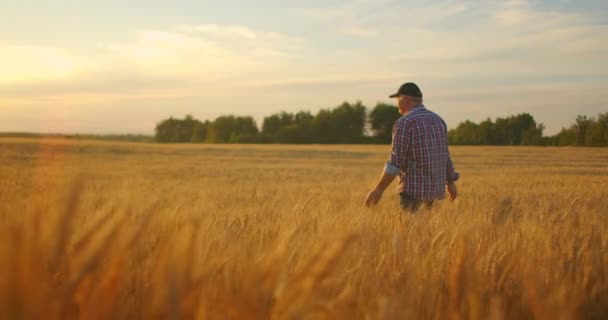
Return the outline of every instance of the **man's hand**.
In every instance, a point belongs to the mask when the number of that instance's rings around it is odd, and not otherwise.
[[[376,205],[382,197],[383,191],[381,191],[377,189],[373,189],[373,190],[369,192],[367,196],[365,201],[365,205],[366,207],[370,207],[372,205]]]
[[[449,199],[450,201],[454,201],[458,195],[458,192],[456,186],[454,182],[448,183],[447,190],[449,194]]]

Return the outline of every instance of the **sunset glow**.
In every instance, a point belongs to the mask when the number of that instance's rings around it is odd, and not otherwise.
[[[499,1],[495,2],[443,1],[429,5],[414,1],[404,2],[374,0],[307,3],[227,3],[222,6],[208,3],[193,4],[179,1],[169,8],[158,3],[143,9],[135,5],[111,1],[101,5],[61,4],[51,7],[27,1],[8,4],[0,28],[0,131],[126,133],[151,133],[156,122],[164,117],[192,114],[202,119],[211,119],[223,114],[253,115],[260,122],[263,116],[277,111],[317,110],[334,106],[344,101],[362,100],[370,109],[378,102],[391,102],[386,96],[404,81],[415,81],[422,87],[428,107],[444,115],[451,127],[467,119],[476,120],[528,111],[546,125],[549,134],[568,124],[579,114],[594,115],[605,110],[608,102],[608,21],[602,13],[608,9],[604,1],[590,1],[583,5],[568,1]],[[66,116],[71,125],[45,126],[54,110],[70,110]],[[108,126],[92,125],[100,120]]]

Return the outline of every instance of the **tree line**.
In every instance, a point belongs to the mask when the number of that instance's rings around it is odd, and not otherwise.
[[[265,117],[260,129],[256,124],[255,120],[249,116],[221,116],[212,121],[201,121],[188,114],[184,119],[169,118],[157,123],[155,131],[155,138],[157,142],[170,143],[192,142],[197,143],[286,143],[305,144],[309,143],[332,144],[379,143],[389,143],[391,138],[392,125],[400,116],[396,107],[388,105],[379,104],[369,116],[366,112],[366,107],[360,102],[352,103],[345,102],[332,109],[323,109],[314,114],[308,111],[300,111],[295,113],[281,112]],[[366,135],[366,124],[369,119],[374,135]]]
[[[306,111],[291,113],[283,111],[263,118],[262,126],[258,127],[253,117],[228,115],[219,117],[212,121],[208,120],[201,121],[188,114],[184,119],[171,118],[163,120],[155,126],[155,141],[163,143],[248,143],[338,144],[391,143],[393,125],[400,115],[396,106],[379,102],[368,114],[366,107],[360,102],[351,103],[345,102],[333,108],[319,110],[316,114]],[[544,124],[536,122],[530,114],[524,113],[504,118],[487,119],[479,123],[467,121],[461,123],[455,128],[448,131],[449,144],[458,145],[537,145],[608,146],[608,111],[593,118],[579,116],[571,126],[563,129],[555,136],[543,136]]]
[[[549,136],[543,136],[544,125],[537,123],[530,114],[525,113],[504,118],[498,118],[494,121],[487,119],[477,124],[467,120],[448,132],[449,144],[460,145],[534,145],[557,146],[608,146],[608,112],[599,114],[596,118],[579,115],[574,122],[567,128],[563,128],[557,135]]]

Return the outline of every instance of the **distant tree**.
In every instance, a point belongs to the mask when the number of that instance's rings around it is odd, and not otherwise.
[[[479,132],[480,140],[480,144],[487,145],[496,144],[495,142],[497,133],[495,131],[495,126],[491,119],[489,118],[480,123],[478,128]]]
[[[264,118],[261,133],[252,117],[228,115],[219,117],[213,121],[202,122],[187,114],[183,119],[169,118],[156,123],[154,139],[158,142],[167,143],[190,142],[195,143],[205,142],[212,143],[339,143],[390,143],[393,125],[400,116],[397,107],[389,104],[378,103],[366,119],[366,107],[359,101],[353,104],[346,101],[332,109],[321,109],[314,115],[306,111],[291,113],[283,111]],[[536,122],[532,115],[525,113],[507,117],[498,117],[494,122],[489,118],[478,124],[469,120],[463,122],[448,132],[449,143],[463,145],[535,145],[608,146],[608,112],[601,113],[594,119],[580,114],[569,128],[563,128],[558,134],[546,137],[542,135],[546,126]],[[373,136],[365,136],[366,120],[370,123]]]
[[[310,112],[302,111],[296,113],[294,117],[294,124],[290,126],[284,127],[279,135],[284,137],[287,136],[293,137],[289,140],[293,143],[312,143],[316,142],[316,138],[313,125],[314,117]]]
[[[332,120],[334,123],[335,139],[338,143],[355,143],[360,142],[364,134],[365,130],[366,111],[360,100],[354,104],[344,102],[332,111]]]
[[[183,137],[183,120],[175,119],[171,117],[171,118],[164,120],[157,124],[155,131],[155,140],[159,142],[167,143],[171,143],[186,142]]]
[[[494,123],[493,129],[494,127],[493,141],[491,141],[491,145],[506,145],[510,144],[509,133],[509,120],[505,118],[497,118]]]
[[[278,114],[274,114],[264,118],[262,128],[262,134],[269,136],[273,136],[280,130],[281,126],[280,119]]]
[[[546,145],[545,139],[543,139],[543,132],[545,128],[544,124],[535,124],[531,126],[524,130],[521,143],[523,145]]]
[[[205,121],[204,123],[197,120],[195,124],[194,125],[190,142],[197,143],[201,143],[205,141],[209,124],[209,121]]]
[[[320,109],[316,115],[312,123],[315,140],[319,143],[337,143],[337,131],[336,124],[333,120],[333,116],[331,110],[327,109]]]
[[[562,146],[575,146],[577,143],[577,136],[575,131],[571,128],[570,129],[562,128],[562,130],[554,137],[555,145]]]
[[[252,143],[256,141],[256,138],[259,132],[256,124],[254,118],[247,116],[242,117],[236,117],[236,127],[231,137],[230,142],[235,143]]]
[[[188,115],[183,119],[175,119],[171,117],[158,123],[155,129],[155,139],[157,142],[170,143],[197,142],[203,141],[204,137],[203,133],[204,131],[204,124],[190,115]]]
[[[218,143],[228,143],[235,128],[235,116],[220,116],[214,120],[208,128],[207,137],[207,142]]]
[[[365,107],[359,102],[352,104],[345,102],[333,109],[322,109],[314,117],[310,112],[302,111],[294,114],[285,112],[274,114],[264,118],[260,140],[264,142],[293,143],[356,143],[362,141],[365,125]]]
[[[194,119],[192,115],[186,115],[186,116],[183,120],[178,122],[178,142],[191,142],[195,125],[200,121]]]
[[[479,125],[471,121],[468,120],[458,125],[458,127],[454,129],[449,131],[448,136],[448,140],[451,144],[462,145],[477,145],[481,144],[481,138],[480,134]]]
[[[542,137],[542,133],[544,129],[544,125],[538,125],[532,116],[526,112],[518,115],[509,117],[509,140],[511,145],[529,145],[540,144]]]
[[[219,143],[248,143],[255,142],[258,130],[254,120],[252,117],[236,117],[231,115],[229,116],[220,116],[208,125],[206,142]]]
[[[585,134],[585,145],[590,146],[608,146],[608,112],[604,113],[600,113],[597,118],[597,120],[591,118],[591,122]]]
[[[306,111],[301,111],[294,115],[294,123],[298,125],[310,125],[314,119],[314,117],[310,112]]]
[[[269,136],[275,136],[280,129],[286,126],[288,126],[294,123],[294,115],[283,111],[282,112],[275,114],[269,116],[264,118],[262,126],[262,134]]]
[[[449,131],[448,138],[451,144],[472,145],[538,145],[544,143],[543,136],[544,124],[538,124],[530,114],[524,113],[518,115],[505,118],[497,118],[494,123],[490,118],[478,124],[470,121],[466,121],[460,124],[456,128]]]
[[[584,146],[585,144],[586,136],[588,131],[592,124],[593,120],[588,118],[587,116],[580,115],[576,118],[576,122],[573,126],[574,131],[576,135],[576,145],[579,146]]]
[[[276,136],[276,141],[280,143],[291,143],[298,144],[315,142],[311,140],[310,129],[304,126],[293,124],[292,125],[286,126],[282,128],[279,131]]]
[[[378,103],[374,108],[370,114],[369,119],[373,133],[379,142],[384,143],[390,143],[392,138],[393,129],[394,123],[402,116],[399,112],[398,107],[394,105],[383,103]]]
[[[155,141],[163,143],[176,142],[176,137],[174,135],[176,124],[176,120],[171,117],[171,118],[162,121],[157,124],[155,128]]]

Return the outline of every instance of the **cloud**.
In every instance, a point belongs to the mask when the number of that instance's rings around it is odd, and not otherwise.
[[[37,47],[0,46],[0,66],[3,72],[0,76],[0,102],[19,105],[64,100],[70,103],[82,103],[90,99],[89,103],[137,98],[143,95],[166,97],[219,94],[228,90],[229,83],[241,83],[277,69],[284,68],[286,62],[300,45],[301,40],[276,32],[257,31],[241,26],[200,25],[186,26],[181,25],[167,30],[142,30],[137,32],[127,41],[108,43],[99,43],[92,47],[72,50]]]
[[[21,46],[0,44],[0,85],[19,84],[37,82],[48,82],[60,79],[64,79],[81,73],[93,67],[94,63],[85,57],[76,56],[67,50],[59,48],[38,46]]]
[[[398,53],[389,56],[388,60],[391,64],[405,66],[412,72],[420,72],[424,70],[441,70],[447,75],[477,79],[478,85],[482,87],[490,78],[507,82],[517,79],[524,83],[541,82],[553,82],[568,76],[582,80],[587,76],[589,82],[593,75],[608,77],[608,66],[605,62],[605,57],[608,53],[608,43],[600,40],[608,33],[608,26],[596,23],[592,19],[581,14],[560,12],[536,8],[528,1],[518,1],[483,9],[495,13],[488,19],[475,21],[469,20],[460,21],[459,27],[451,29],[417,29],[415,33],[421,36],[413,38],[396,50]]]
[[[326,87],[362,85],[372,85],[377,83],[386,82],[399,81],[404,75],[396,72],[381,72],[371,73],[350,71],[349,73],[337,72],[333,73],[329,72],[321,75],[309,76],[287,77],[283,77],[270,80],[260,81],[255,81],[250,83],[251,87],[266,89],[296,89],[310,87]],[[409,75],[413,77],[418,75]]]
[[[493,13],[493,16],[499,27],[512,28],[516,28],[526,30],[532,30],[540,28],[546,29],[562,26],[569,26],[589,22],[588,17],[580,13],[551,10],[542,10],[535,7],[533,2],[527,1],[507,1],[497,7]]]
[[[227,26],[222,26],[215,24],[208,24],[204,25],[200,25],[190,26],[186,25],[178,27],[178,30],[187,32],[185,33],[199,34],[216,38],[224,39],[228,38],[241,39],[253,40],[257,38],[256,32],[249,28],[242,26],[231,25]]]
[[[320,22],[327,23],[330,30],[339,34],[352,36],[367,37],[377,36],[381,31],[399,29],[397,33],[392,33],[393,38],[404,33],[403,27],[420,27],[440,23],[446,19],[451,18],[471,9],[471,5],[467,2],[457,1],[438,1],[428,6],[423,6],[409,3],[381,0],[356,0],[342,3],[337,5],[312,8],[300,8],[291,11],[291,14]]]
[[[369,37],[374,37],[378,35],[377,31],[370,28],[368,28],[357,26],[349,26],[347,27],[343,27],[340,32],[346,35],[347,35],[366,38]]]
[[[132,65],[138,68],[140,72],[149,75],[161,75],[170,76],[198,74],[203,74],[210,79],[218,76],[223,72],[228,72],[236,67],[242,67],[246,63],[245,58],[233,52],[229,49],[215,42],[188,34],[171,31],[163,31],[150,30],[139,32],[135,40],[126,43],[112,44],[105,46],[107,55],[104,59],[122,64]]]

